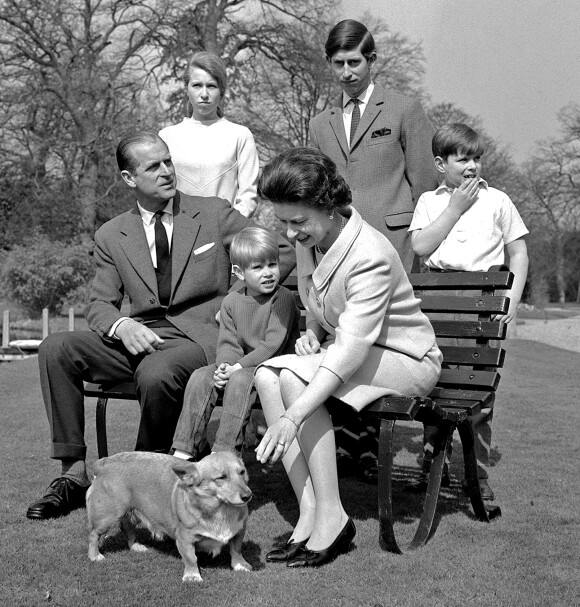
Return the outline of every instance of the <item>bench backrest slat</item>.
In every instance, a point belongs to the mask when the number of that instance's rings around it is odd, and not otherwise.
[[[441,345],[440,348],[443,354],[445,363],[454,365],[469,366],[503,367],[505,356],[505,350],[502,348],[484,348],[473,346],[453,346]]]
[[[421,308],[423,312],[452,313],[494,314],[506,314],[509,308],[509,298],[502,296],[490,296],[486,295],[474,297],[462,297],[438,294],[439,295],[425,295],[421,297]]]
[[[500,374],[496,371],[480,371],[468,369],[442,369],[440,378],[437,385],[440,387],[452,387],[456,389],[479,389],[495,391],[500,381]]]
[[[505,324],[493,321],[452,321],[430,320],[437,337],[445,337],[471,339],[485,338],[486,339],[504,339],[506,335],[507,329]]]
[[[513,274],[506,271],[492,271],[488,272],[453,272],[431,273],[414,273],[408,276],[415,290],[426,289],[432,290],[435,289],[442,290],[459,289],[477,289],[494,290],[507,289],[511,288],[513,281]]]

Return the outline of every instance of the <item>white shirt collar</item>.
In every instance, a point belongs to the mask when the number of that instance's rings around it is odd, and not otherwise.
[[[151,224],[154,214],[154,213],[145,209],[137,201],[137,205],[143,221],[146,226],[148,226]],[[163,212],[168,214],[172,216],[173,214],[173,199],[171,199],[166,205]]]
[[[367,104],[374,89],[374,82],[371,81],[370,85],[368,87],[362,94],[357,97],[362,104]],[[351,101],[351,97],[347,95],[347,94],[343,92],[342,97],[342,105],[343,109],[346,108],[347,104]]]
[[[450,193],[454,192],[456,188],[454,187],[448,186],[444,180],[436,189],[435,192],[446,191]],[[486,188],[484,189],[488,189],[488,185],[486,181],[484,179],[480,178],[479,177],[479,182],[478,182],[480,186]]]

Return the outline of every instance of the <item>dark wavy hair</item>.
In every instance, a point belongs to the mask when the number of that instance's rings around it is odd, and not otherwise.
[[[263,199],[268,200],[273,203],[302,204],[316,208],[330,210],[348,205],[352,202],[351,191],[332,160],[316,149],[302,147],[288,150],[275,158],[263,169],[258,184],[258,195]]]
[[[331,59],[338,51],[349,51],[354,50],[361,46],[361,54],[368,60],[376,50],[375,43],[373,37],[364,24],[352,19],[347,19],[341,21],[333,27],[328,36],[325,46],[325,51],[327,59]]]
[[[156,132],[144,130],[131,133],[125,136],[119,141],[116,152],[116,158],[118,167],[120,171],[126,170],[133,174],[137,167],[135,158],[132,152],[134,147],[147,143],[156,143],[160,141],[166,146],[165,142],[162,140]]]

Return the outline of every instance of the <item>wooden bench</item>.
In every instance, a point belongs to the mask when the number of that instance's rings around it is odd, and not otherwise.
[[[410,274],[410,279],[425,313],[448,314],[450,320],[432,320],[437,337],[455,338],[460,345],[441,347],[444,357],[444,368],[437,386],[428,397],[383,397],[368,406],[363,413],[380,421],[379,452],[378,506],[380,525],[379,541],[382,548],[395,553],[403,552],[395,538],[392,498],[394,428],[397,421],[412,421],[427,422],[438,427],[433,459],[429,475],[422,515],[409,549],[414,549],[424,545],[432,533],[447,448],[457,428],[463,449],[467,487],[473,510],[479,520],[488,522],[502,513],[498,506],[486,506],[482,500],[478,479],[473,433],[469,417],[493,403],[500,378],[498,370],[504,365],[505,349],[489,345],[492,341],[505,339],[507,330],[505,325],[491,320],[492,315],[507,313],[510,299],[498,293],[511,287],[513,275],[505,269],[480,273],[462,272]],[[108,398],[136,400],[134,384],[123,384],[109,387],[86,384],[85,396],[97,397],[97,440],[99,457],[107,456],[106,421],[106,407]],[[467,315],[468,320],[453,320],[453,314]],[[295,277],[284,284],[296,290]],[[456,290],[469,291],[470,296],[456,296]]]
[[[469,418],[484,408],[493,404],[500,379],[499,369],[504,365],[505,350],[489,343],[506,339],[507,325],[490,319],[495,314],[506,314],[510,300],[500,293],[512,286],[513,276],[508,270],[493,270],[488,272],[452,272],[411,274],[410,279],[417,295],[422,300],[421,307],[426,314],[449,315],[449,320],[432,320],[433,327],[438,338],[455,338],[458,345],[441,347],[444,359],[443,369],[438,384],[428,397],[407,398],[385,397],[377,400],[363,411],[380,420],[378,502],[380,525],[379,543],[386,551],[401,553],[393,528],[392,487],[394,426],[397,420],[415,420],[436,425],[438,430],[422,513],[417,530],[408,548],[415,549],[425,544],[431,535],[444,467],[446,450],[457,428],[463,449],[467,489],[475,515],[481,521],[488,522],[502,513],[498,505],[486,506],[482,499],[478,479],[473,430]],[[469,295],[457,296],[458,290],[469,291]],[[461,314],[466,320],[454,320],[455,314]]]

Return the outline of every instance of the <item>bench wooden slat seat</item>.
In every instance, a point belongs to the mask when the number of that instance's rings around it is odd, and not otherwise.
[[[495,343],[506,338],[506,326],[491,320],[492,315],[506,313],[510,299],[495,294],[511,287],[514,275],[503,269],[477,273],[450,272],[411,274],[410,279],[418,297],[422,298],[422,309],[427,313],[450,314],[449,320],[434,319],[432,323],[437,337],[456,338],[458,345],[445,345],[441,347],[444,357],[444,366],[439,383],[428,397],[383,397],[368,406],[363,413],[380,420],[379,453],[378,507],[380,526],[379,541],[382,548],[395,553],[403,552],[395,537],[392,498],[394,428],[397,421],[426,421],[438,428],[422,514],[414,537],[408,549],[414,549],[424,545],[431,536],[444,467],[446,450],[452,439],[454,432],[458,430],[463,449],[465,474],[469,495],[474,513],[479,520],[488,522],[502,513],[498,506],[486,506],[482,499],[478,481],[473,432],[469,417],[493,404],[500,379],[499,371],[505,362],[505,350]],[[87,383],[84,395],[97,397],[97,437],[99,458],[107,455],[106,427],[106,406],[108,398],[136,400],[134,384],[101,387]],[[291,277],[283,284],[296,290],[296,277]],[[471,296],[457,295],[458,290],[470,292]],[[453,314],[462,313],[461,320],[455,320]],[[471,315],[469,320],[462,319],[467,314]]]

